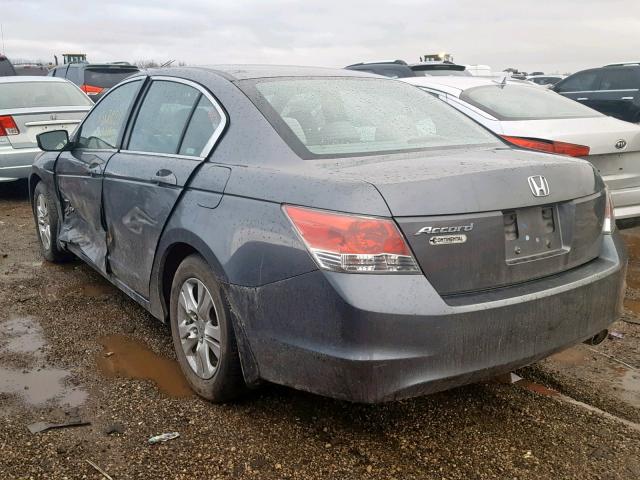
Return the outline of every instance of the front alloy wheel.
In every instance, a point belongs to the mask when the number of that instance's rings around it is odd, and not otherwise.
[[[47,200],[43,193],[38,193],[36,200],[36,217],[39,234],[43,249],[46,251],[50,250],[51,246],[51,230]]]

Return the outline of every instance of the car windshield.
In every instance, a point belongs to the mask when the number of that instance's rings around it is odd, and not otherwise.
[[[546,119],[579,118],[602,116],[598,112],[570,99],[564,97],[552,91],[534,86],[514,85],[496,85],[477,86],[464,91],[459,98],[491,114],[500,120],[521,120]]]
[[[285,141],[303,158],[334,157],[419,150],[434,148],[497,144],[496,138],[482,127],[440,100],[410,85],[396,81],[369,78],[272,78],[240,82],[241,86],[267,118]]]
[[[90,99],[85,96],[76,86],[68,82],[44,81],[39,81],[35,82],[20,82],[0,83],[0,109],[7,109],[41,107],[80,106],[89,106],[93,105]]]
[[[122,68],[116,68],[110,67],[98,68],[93,67],[85,69],[85,74],[84,83],[88,85],[105,88],[111,88],[129,76],[139,71],[136,67]]]

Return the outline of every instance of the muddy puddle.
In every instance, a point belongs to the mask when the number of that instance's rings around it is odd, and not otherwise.
[[[0,323],[0,394],[18,395],[27,403],[34,406],[43,406],[47,404],[52,404],[76,407],[82,405],[88,397],[87,392],[81,388],[71,383],[72,375],[70,371],[53,367],[46,364],[45,355],[46,341],[37,319],[30,317],[11,317],[6,321]]]
[[[108,377],[119,377],[149,380],[155,383],[162,392],[172,397],[186,397],[194,394],[188,385],[176,361],[158,355],[138,340],[122,335],[115,335],[101,338],[99,342],[103,347],[103,352],[98,355],[97,362],[99,370]]]
[[[633,366],[617,361],[612,357],[601,356],[597,350],[582,346],[576,346],[551,356],[545,361],[562,370],[566,369],[590,381],[594,381],[601,385],[610,385],[612,395],[635,407],[640,409],[640,371]]]

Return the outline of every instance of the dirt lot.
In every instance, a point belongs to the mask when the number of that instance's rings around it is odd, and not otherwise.
[[[513,384],[494,382],[470,386],[423,398],[375,406],[351,405],[275,386],[262,387],[240,403],[221,406],[210,404],[191,394],[179,373],[167,329],[81,262],[58,265],[45,264],[39,254],[30,208],[21,187],[0,186],[0,478],[98,479],[103,477],[86,460],[92,461],[114,479],[141,478],[165,479],[261,478],[384,479],[640,479],[640,330],[640,298],[640,228],[624,231],[632,257],[629,273],[625,317],[612,328],[624,336],[592,348],[583,344],[516,373],[526,380]],[[92,424],[33,434],[26,427],[34,422],[65,422],[79,419]],[[152,435],[177,431],[181,437],[151,446],[147,441]]]

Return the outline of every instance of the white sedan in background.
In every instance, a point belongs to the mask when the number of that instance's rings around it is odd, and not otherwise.
[[[36,155],[41,152],[37,145],[36,135],[45,131],[65,129],[71,134],[93,105],[92,101],[74,84],[64,79],[44,76],[8,76],[0,78],[0,183],[28,177],[31,167]]]
[[[607,116],[547,89],[534,85],[470,77],[412,77],[402,79],[438,97],[480,123],[513,145],[530,149],[582,158],[588,160],[599,170],[611,193],[617,219],[640,217],[640,126]]]

